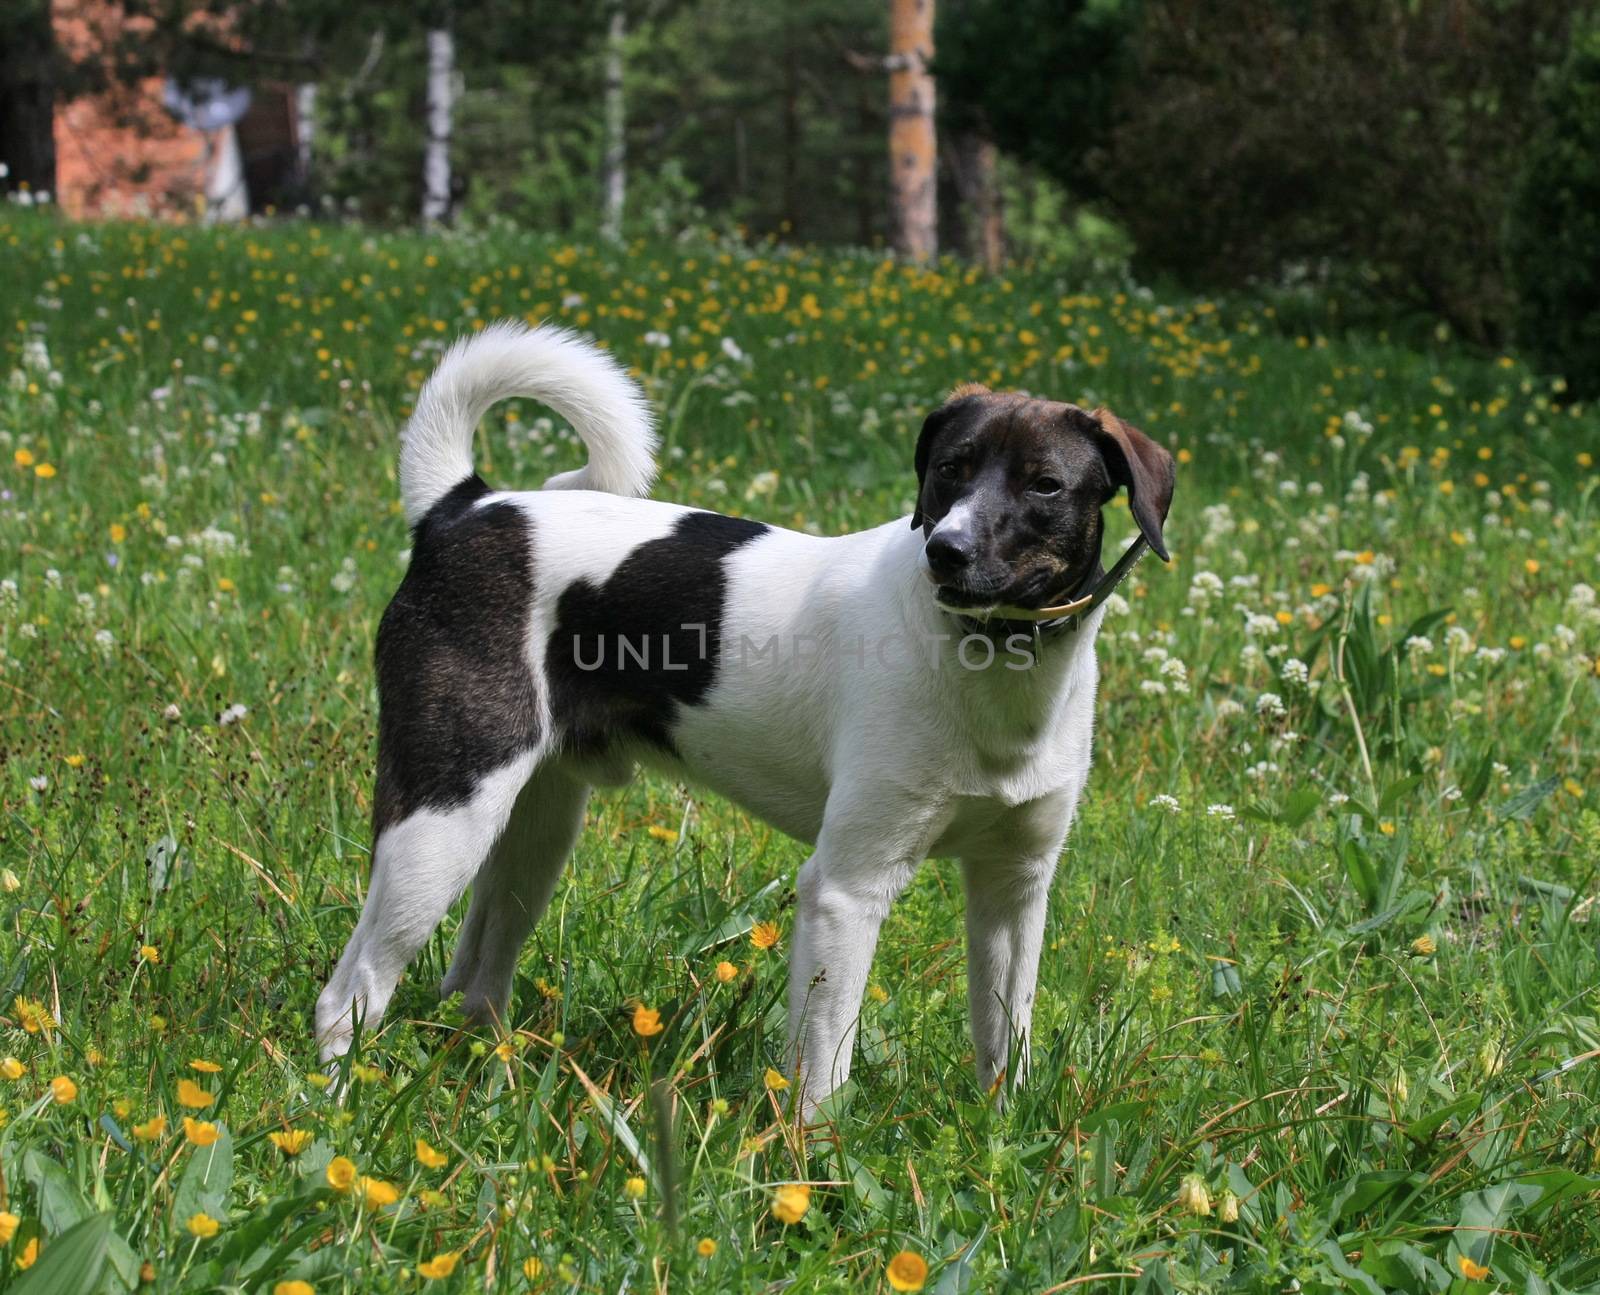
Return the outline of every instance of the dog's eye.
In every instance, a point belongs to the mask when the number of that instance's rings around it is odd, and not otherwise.
[[[935,470],[937,475],[941,480],[952,481],[956,479],[959,470],[956,462],[947,460],[938,464]]]
[[[1062,484],[1058,479],[1048,476],[1044,476],[1035,480],[1030,489],[1031,493],[1044,496],[1055,495],[1062,489]]]

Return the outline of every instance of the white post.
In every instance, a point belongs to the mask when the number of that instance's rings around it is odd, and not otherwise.
[[[450,209],[450,147],[454,83],[454,47],[452,35],[448,30],[440,28],[427,32],[427,139],[424,163],[424,192],[422,216],[425,223],[444,221]]]
[[[206,185],[206,216],[208,222],[232,222],[245,220],[249,213],[248,194],[236,129],[231,123],[215,131],[209,140],[210,165]]]
[[[311,176],[314,154],[315,128],[315,115],[318,87],[315,81],[297,84],[294,94],[294,113],[296,154],[299,179],[303,184]]]
[[[614,3],[611,13],[605,59],[604,88],[605,143],[603,164],[604,198],[601,232],[603,238],[611,242],[621,242],[625,202],[626,174],[625,106],[623,78],[626,19],[621,3]]]

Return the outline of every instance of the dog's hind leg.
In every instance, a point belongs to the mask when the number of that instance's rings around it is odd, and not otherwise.
[[[581,829],[589,787],[547,763],[531,777],[519,795],[508,826],[473,883],[472,903],[460,932],[455,955],[441,987],[441,996],[463,992],[463,1007],[470,1021],[504,1026],[517,958],[526,938],[550,902],[566,860]]]
[[[375,1028],[403,971],[484,863],[511,816],[518,794],[534,769],[535,755],[529,751],[480,780],[468,803],[448,809],[421,809],[383,827],[375,841],[372,879],[360,919],[329,982],[319,998],[316,1011],[317,1042],[324,1062],[343,1054],[349,1047],[357,1019]]]

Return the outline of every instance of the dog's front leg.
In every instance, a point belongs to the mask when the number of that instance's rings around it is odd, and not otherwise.
[[[801,869],[797,881],[797,913],[789,980],[789,1039],[791,1068],[801,1071],[802,1111],[807,1115],[849,1077],[858,1017],[880,928],[892,904],[926,854],[931,835],[927,816],[911,815],[912,821],[886,822],[882,806],[905,798],[903,791],[880,798],[859,787],[852,805],[840,808],[831,803],[815,852]]]
[[[968,858],[963,860],[968,954],[969,1005],[978,1079],[987,1090],[1005,1075],[1012,1046],[1016,1044],[1015,1084],[1023,1081],[1029,1060],[1029,1036],[1050,885],[1059,848],[1035,857]]]

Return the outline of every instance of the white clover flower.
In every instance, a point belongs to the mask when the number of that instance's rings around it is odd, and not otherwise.
[[[176,703],[169,703],[164,709],[162,713],[162,719],[168,723],[174,723],[181,720],[182,714],[181,710]]]
[[[1303,660],[1291,656],[1281,664],[1280,671],[1280,678],[1288,685],[1301,687],[1306,686],[1309,680],[1309,668]]]
[[[1146,695],[1161,696],[1167,695],[1168,690],[1166,684],[1158,680],[1151,680],[1147,679],[1140,682],[1140,692]]]
[[[224,709],[218,716],[218,722],[220,726],[225,727],[231,726],[243,720],[248,715],[248,708],[241,704],[235,703]]]
[[[39,630],[36,624],[31,621],[23,621],[18,628],[18,632],[21,637],[28,639],[36,639],[39,635]]]
[[[1245,713],[1245,709],[1241,703],[1231,698],[1225,698],[1217,703],[1215,710],[1216,716],[1219,720],[1225,720],[1237,717]]]
[[[735,362],[741,362],[746,358],[745,354],[733,338],[725,336],[720,340],[720,349],[729,359]]]
[[[1116,592],[1108,596],[1103,604],[1107,618],[1125,616],[1130,610],[1129,605],[1125,598]]]
[[[94,642],[97,649],[105,656],[110,656],[115,646],[115,637],[109,629],[102,628],[95,633]]]
[[[1181,809],[1180,802],[1174,797],[1168,794],[1160,794],[1153,797],[1149,803],[1150,808],[1164,810],[1171,814],[1175,815],[1179,813]]]
[[[1220,597],[1224,589],[1223,581],[1213,571],[1199,571],[1192,579],[1187,597],[1190,605],[1202,608]]]
[[[1475,658],[1490,666],[1500,664],[1507,657],[1507,650],[1503,648],[1484,646],[1480,646],[1474,654]]]
[[[1274,616],[1254,612],[1246,614],[1245,631],[1249,637],[1272,637],[1277,635],[1281,628]]]
[[[1159,664],[1167,659],[1169,654],[1165,647],[1158,645],[1153,645],[1144,649],[1142,658],[1146,664]]]
[[[1465,654],[1471,651],[1472,641],[1470,633],[1463,627],[1459,625],[1452,625],[1447,629],[1444,637],[1447,650],[1453,654]]]
[[[1414,658],[1430,655],[1435,651],[1435,645],[1431,639],[1426,636],[1414,635],[1406,639],[1404,646],[1408,655]]]
[[[1208,817],[1218,818],[1227,821],[1235,818],[1235,811],[1233,806],[1225,803],[1212,803],[1207,806],[1206,813]]]
[[[744,494],[745,502],[751,502],[758,498],[772,495],[776,492],[779,482],[779,473],[775,470],[768,470],[757,474],[752,478]]]
[[[15,579],[7,578],[0,581],[0,609],[13,610],[18,607],[20,602],[19,587]]]
[[[45,581],[47,586],[52,589],[60,589],[63,581],[61,573],[56,569],[52,567],[47,569],[45,573]]]
[[[1452,784],[1442,792],[1442,799],[1449,804],[1460,800],[1464,796],[1462,790],[1458,785]]]
[[[672,344],[672,340],[669,334],[656,330],[651,330],[644,335],[643,340],[646,344],[661,349],[669,348]]]
[[[1282,699],[1278,694],[1270,692],[1263,692],[1257,699],[1255,708],[1257,716],[1265,719],[1272,720],[1283,718],[1287,712]]]
[[[359,574],[354,558],[347,556],[342,559],[339,571],[335,573],[330,582],[333,589],[340,593],[348,593],[358,582]]]
[[[1175,657],[1170,657],[1161,663],[1159,670],[1159,674],[1171,682],[1174,691],[1186,694],[1189,689],[1187,665],[1180,659]]]
[[[1280,772],[1280,767],[1274,762],[1262,760],[1246,769],[1246,775],[1254,780],[1264,782],[1270,777]]]

